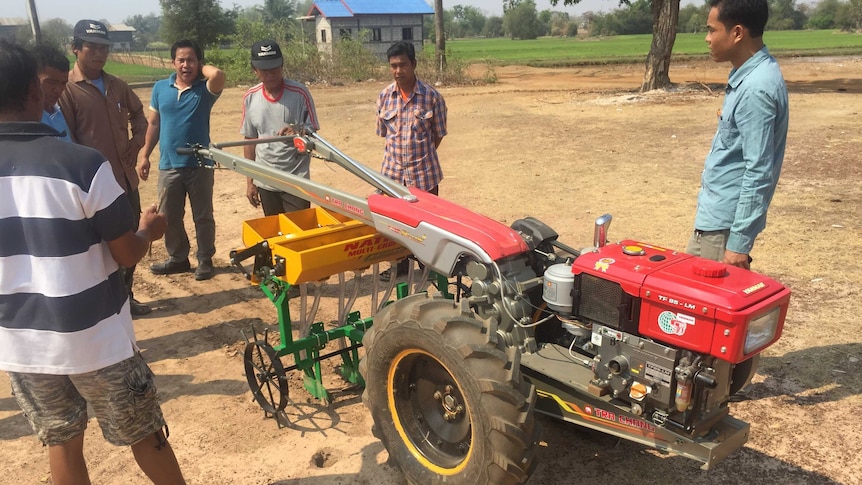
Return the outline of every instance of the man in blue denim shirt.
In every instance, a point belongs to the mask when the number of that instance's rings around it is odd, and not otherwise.
[[[748,269],[751,261],[749,255],[756,237],[765,227],[767,210],[777,185],[784,156],[788,126],[788,96],[785,83],[777,62],[768,52],[762,37],[768,14],[767,0],[710,0],[706,38],[712,59],[717,62],[731,61],[733,68],[729,76],[724,103],[718,115],[718,129],[705,163],[695,219],[695,230],[686,249],[688,253]]]

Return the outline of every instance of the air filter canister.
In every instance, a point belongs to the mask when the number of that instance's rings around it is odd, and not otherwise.
[[[551,310],[565,314],[572,314],[573,296],[572,291],[574,282],[574,278],[571,265],[565,264],[556,264],[547,268],[543,276],[543,299]]]

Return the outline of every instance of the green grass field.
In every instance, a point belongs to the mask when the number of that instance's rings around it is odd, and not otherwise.
[[[513,40],[504,38],[488,39],[457,39],[446,42],[449,55],[466,63],[487,62],[493,65],[505,65],[510,64],[534,66],[555,67],[590,64],[643,62],[649,51],[652,37],[648,34],[595,38],[542,38],[534,40]],[[853,34],[836,31],[817,30],[813,31],[767,31],[764,37],[771,53],[779,57],[796,56],[862,55],[862,34]],[[107,72],[120,76],[129,83],[150,82],[167,77],[173,70],[154,68],[141,65],[120,63],[109,60],[105,68]],[[675,59],[690,58],[707,58],[708,53],[703,34],[678,34],[673,49]],[[433,56],[434,45],[426,42],[426,56]],[[151,51],[143,55],[158,55]]]
[[[174,71],[170,69],[156,68],[140,65],[115,62],[109,60],[106,64],[105,71],[121,78],[128,83],[134,83],[154,81],[168,77]]]
[[[155,81],[166,77],[174,71],[170,69],[155,68],[142,65],[122,63],[113,61],[109,58],[104,68],[105,71],[121,78],[128,83],[138,83]],[[74,65],[75,61],[75,56],[69,55],[70,67]]]
[[[451,55],[469,62],[489,62],[493,64],[516,64],[540,66],[560,66],[581,64],[642,61],[648,54],[652,37],[648,34],[598,38],[542,38],[534,40],[490,39],[459,39],[447,41],[446,47]],[[812,31],[774,31],[765,33],[764,38],[771,53],[780,56],[798,55],[807,56],[861,54],[862,50],[862,34],[854,34],[835,31],[816,30]],[[706,57],[708,53],[703,34],[678,34],[673,51],[675,57]],[[433,52],[434,45],[428,46]]]

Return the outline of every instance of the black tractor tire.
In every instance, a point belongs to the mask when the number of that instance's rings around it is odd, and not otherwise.
[[[534,409],[536,398],[535,387],[521,378],[519,351],[498,341],[496,324],[481,322],[465,303],[426,294],[418,294],[394,302],[376,315],[372,327],[362,340],[367,352],[359,367],[367,385],[361,398],[371,412],[374,423],[373,431],[389,452],[391,462],[399,467],[409,482],[416,484],[518,484],[526,481],[535,467],[538,429]]]

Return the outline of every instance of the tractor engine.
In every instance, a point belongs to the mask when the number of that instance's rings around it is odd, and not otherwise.
[[[713,425],[728,414],[727,399],[751,379],[761,351],[780,337],[791,292],[781,284],[760,274],[671,250],[631,240],[606,245],[597,225],[595,245],[562,262],[558,260],[544,269],[542,296],[547,312],[555,315],[562,328],[556,332],[537,331],[537,341],[567,349],[569,358],[592,371],[592,379],[581,387],[589,394],[603,399],[648,422],[693,437],[706,435]]]

